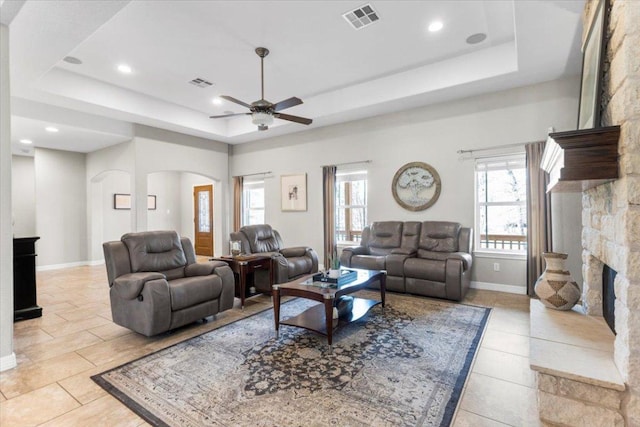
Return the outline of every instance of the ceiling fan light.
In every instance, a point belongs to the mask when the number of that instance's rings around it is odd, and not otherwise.
[[[274,119],[272,115],[268,113],[262,112],[254,112],[252,115],[252,123],[255,125],[263,126],[267,126],[272,124]]]

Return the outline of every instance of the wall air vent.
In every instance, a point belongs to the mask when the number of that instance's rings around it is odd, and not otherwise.
[[[196,78],[188,82],[191,84],[201,88],[205,88],[213,86],[213,83],[201,78]]]
[[[356,9],[343,14],[344,19],[355,29],[358,30],[370,25],[379,20],[379,17],[377,13],[370,4],[366,4]]]

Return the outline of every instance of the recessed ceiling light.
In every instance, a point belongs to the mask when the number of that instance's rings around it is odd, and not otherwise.
[[[60,130],[59,129],[51,126],[46,127],[45,129],[47,132],[56,133]]]
[[[486,39],[487,35],[484,33],[476,33],[471,35],[466,39],[466,43],[471,44],[476,44],[480,43]]]
[[[117,66],[118,71],[119,71],[124,74],[128,74],[132,73],[132,69],[129,65],[125,64],[121,64]]]
[[[33,141],[28,139],[20,139],[19,142],[23,144],[27,144],[28,145],[33,143]]]
[[[217,97],[212,100],[213,105],[214,104],[217,105],[221,105],[222,103],[222,99],[221,99]]]
[[[428,29],[431,32],[435,32],[440,31],[443,27],[443,23],[440,21],[434,21],[429,24]]]
[[[70,56],[66,56],[63,60],[64,61],[71,64],[77,65],[82,64],[82,61],[78,58]]]

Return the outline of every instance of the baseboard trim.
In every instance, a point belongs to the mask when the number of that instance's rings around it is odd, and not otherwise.
[[[510,285],[485,282],[471,281],[470,286],[471,288],[484,290],[497,291],[501,292],[517,294],[526,295],[526,288],[522,286]]]
[[[81,266],[93,266],[100,265],[104,264],[104,260],[95,260],[91,261],[82,261],[70,263],[58,264],[38,266],[36,267],[36,271],[45,271],[76,267]]]
[[[11,354],[0,358],[0,372],[11,369],[17,366],[17,360],[14,352],[11,353]]]

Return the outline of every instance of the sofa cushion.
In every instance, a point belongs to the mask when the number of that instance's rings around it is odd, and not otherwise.
[[[129,233],[122,236],[121,240],[127,246],[130,256],[132,272],[164,271],[186,266],[186,258],[177,232],[173,231],[151,231],[147,232]]]
[[[367,244],[371,255],[386,255],[390,253],[393,248],[396,248],[401,246],[403,223],[399,221],[383,221],[381,222],[374,222],[370,229],[370,233]]]
[[[461,227],[460,223],[440,221],[427,221],[422,224],[419,243],[419,248],[424,250],[436,252],[454,252],[458,251],[458,235]]]
[[[171,300],[171,307],[172,311],[180,310],[203,302],[218,299],[222,291],[222,281],[220,277],[216,275],[198,276],[181,278],[169,282],[169,289]]]
[[[422,279],[439,282],[446,282],[446,261],[432,259],[410,258],[405,261],[404,270],[405,277]]]
[[[377,255],[356,255],[351,258],[351,267],[356,268],[372,270],[385,270],[386,266],[386,255],[375,256]]]
[[[420,248],[417,252],[417,257],[420,258],[433,259],[441,261],[446,261],[450,254],[449,252],[438,252],[421,249]]]

